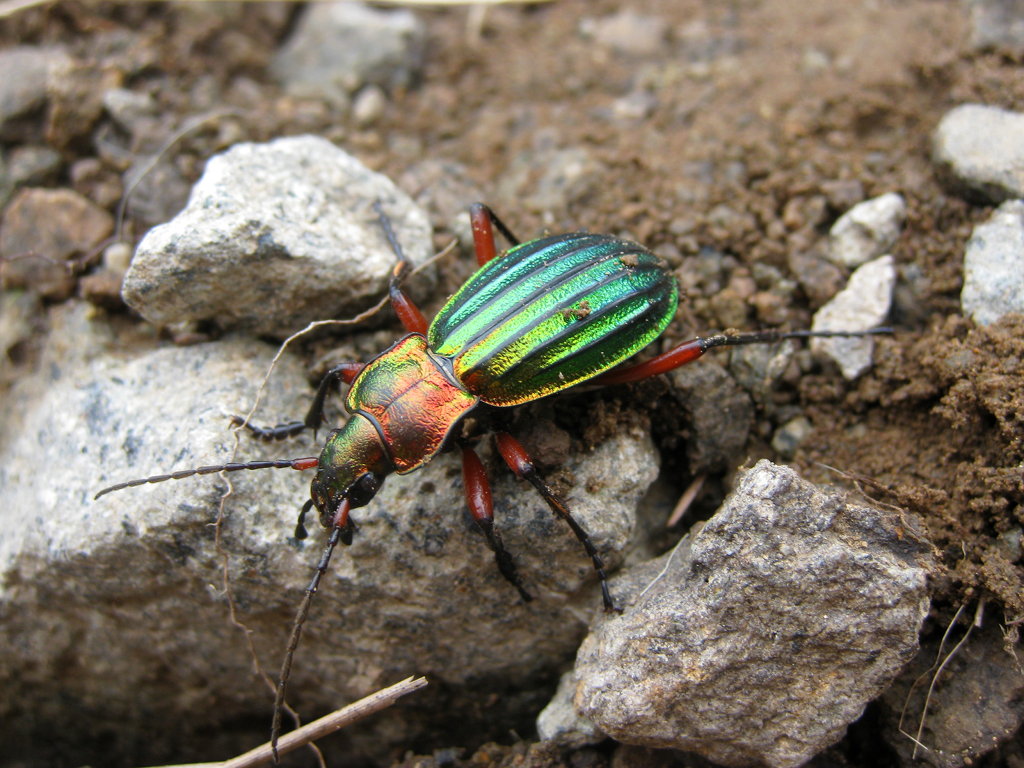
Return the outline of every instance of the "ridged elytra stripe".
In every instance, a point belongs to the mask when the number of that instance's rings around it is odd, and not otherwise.
[[[606,335],[592,334],[580,343],[574,338],[580,334],[575,326],[569,325],[550,337],[545,345],[536,347],[514,362],[503,372],[502,376],[521,375],[518,369],[524,368],[534,375],[546,373],[556,365],[567,363],[575,358],[582,358],[599,345],[610,340],[617,334],[633,335],[634,333],[623,320],[623,315],[629,311],[627,323],[643,323],[651,315],[660,316],[660,307],[656,300],[652,301],[659,286],[651,286],[642,292],[622,296],[587,316],[587,321],[592,326],[608,325],[609,331]]]
[[[592,293],[598,295],[610,288],[612,297],[618,294],[611,284],[622,279],[622,274],[608,271],[608,265],[602,262],[579,265],[521,301],[517,312],[511,313],[492,304],[487,312],[481,312],[476,323],[464,323],[448,340],[447,345],[458,345],[467,351],[463,354],[475,362],[464,361],[463,368],[467,371],[478,366],[480,362],[499,352],[508,342],[511,336],[525,337],[536,331],[539,326],[552,318],[552,312],[563,313],[585,299],[591,311],[595,308],[590,300]]]
[[[467,352],[461,356],[460,372],[464,378],[487,368],[502,375],[550,350],[553,345],[580,334],[580,322],[565,322],[573,317],[573,310],[558,310],[552,311],[541,302],[533,302],[515,315],[489,327],[486,333],[477,334],[467,345]],[[599,263],[593,271],[598,272],[600,279],[596,280],[586,270],[552,288],[552,294],[562,288],[566,294],[558,297],[558,306],[578,307],[586,300],[586,322],[591,332],[583,343],[591,343],[600,338],[600,333],[591,338],[592,330],[610,322],[615,326],[624,319],[621,312],[615,318],[615,311],[627,303],[631,305],[651,294],[653,286],[647,285],[638,291],[635,285],[622,285],[625,276],[617,273],[608,274]],[[510,354],[508,339],[513,331],[518,337],[513,344],[526,340],[532,334],[543,333],[545,345],[529,345],[522,354]],[[497,368],[503,355],[512,358],[507,365]],[[551,333],[544,333],[543,324],[552,324]],[[505,325],[510,327],[502,334]]]
[[[543,238],[521,244],[478,270],[450,300],[435,318],[428,333],[432,348],[441,352],[435,344],[435,335],[448,347],[470,347],[496,322],[501,322],[510,301],[524,305],[532,303],[561,283],[605,260],[622,257],[637,250],[638,246],[605,236],[576,233],[568,235]]]
[[[440,311],[427,332],[432,351],[451,360],[454,373],[468,391],[493,405],[514,405],[566,389],[622,362],[657,337],[673,317],[678,299],[677,283],[658,258],[639,245],[607,236],[576,233],[530,241],[491,261],[474,274]]]
[[[672,313],[666,314],[664,305],[645,296],[631,295],[617,302],[616,311],[603,313],[602,323],[578,324],[580,330],[569,334],[558,334],[542,339],[542,344],[528,338],[524,346],[528,351],[522,355],[513,347],[503,350],[503,354],[469,371],[460,371],[456,360],[456,373],[468,390],[480,396],[483,401],[498,405],[510,405],[538,398],[574,385],[608,369],[629,357],[660,334]]]

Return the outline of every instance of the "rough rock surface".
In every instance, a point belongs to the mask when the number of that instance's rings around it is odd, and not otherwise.
[[[578,712],[606,733],[625,743],[690,750],[724,765],[799,766],[837,740],[916,652],[918,632],[930,606],[926,588],[929,550],[898,514],[870,507],[803,482],[794,471],[762,461],[742,477],[734,494],[701,530],[664,557],[625,573],[615,588],[636,596],[623,615],[601,620],[580,649],[576,664]]]
[[[940,646],[940,634],[923,644],[919,654],[882,698],[885,737],[907,765],[925,764],[939,768],[958,768],[974,764],[982,756],[1016,734],[1024,721],[1024,669],[994,615],[981,616],[982,626],[969,629],[965,625],[971,618],[969,612],[958,626],[954,626],[946,643]],[[950,655],[961,639],[964,644]]]
[[[270,711],[270,696],[254,674],[243,636],[229,621],[212,522],[226,485],[217,475],[133,488],[92,500],[93,494],[108,483],[232,459],[228,413],[246,413],[274,348],[252,340],[228,339],[186,348],[165,348],[125,360],[103,349],[74,365],[75,350],[57,349],[45,383],[22,381],[16,391],[18,423],[4,424],[11,438],[0,454],[0,482],[4,489],[0,546],[1,681],[0,716],[10,722],[20,713],[55,713],[70,705],[96,714],[87,727],[126,732],[137,726],[171,740],[213,723]],[[465,511],[458,456],[446,453],[411,476],[391,477],[373,503],[353,513],[359,527],[353,545],[336,553],[306,628],[290,686],[292,702],[307,716],[413,674],[427,674],[433,685],[416,699],[426,718],[443,706],[447,717],[471,716],[479,702],[450,694],[468,681],[534,681],[539,688],[573,653],[589,616],[602,605],[592,566],[576,539],[529,486],[492,462],[497,525],[535,601],[525,605],[498,572],[491,553]],[[311,477],[287,470],[233,473],[223,539],[240,620],[248,625],[263,664],[275,674],[292,616],[322,547],[321,534],[300,542],[289,538]],[[611,438],[586,455],[569,455],[563,470],[576,480],[567,501],[612,568],[631,535],[637,502],[657,473],[657,457],[647,435],[634,431]],[[262,413],[268,423],[302,414],[312,392],[297,364],[286,360],[276,369]],[[237,459],[296,457],[318,453],[320,442],[309,437],[267,446],[242,437]],[[518,696],[486,716],[522,718],[530,698]],[[391,721],[408,735],[422,721],[406,712]]]
[[[380,201],[408,258],[418,265],[431,254],[431,228],[425,213],[391,182],[323,138],[302,135],[261,144],[242,144],[210,159],[184,210],[169,223],[153,228],[140,243],[124,283],[124,300],[150,322],[159,325],[192,321],[214,321],[219,325],[282,338],[314,321],[353,315],[379,299],[396,260],[372,206]],[[413,282],[426,286],[430,278],[420,273]]]
[[[537,718],[537,729],[540,739],[544,741],[553,741],[564,747],[575,747],[598,743],[607,737],[589,721],[577,712],[573,702],[578,681],[574,671],[568,671],[561,677],[555,695]]]

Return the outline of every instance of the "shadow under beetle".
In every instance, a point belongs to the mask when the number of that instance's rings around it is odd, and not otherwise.
[[[797,337],[859,336],[891,332],[883,328],[857,332],[774,331],[717,335],[689,340],[641,364],[619,365],[656,339],[673,319],[679,299],[677,283],[661,259],[642,246],[607,235],[576,233],[549,236],[520,243],[488,207],[477,203],[469,209],[478,269],[429,323],[401,287],[411,268],[379,203],[374,206],[398,261],[389,278],[389,301],[409,334],[367,364],[345,363],[330,370],[321,381],[305,419],[265,429],[234,418],[260,440],[277,440],[322,427],[325,398],[342,380],[351,386],[344,402],[350,417],[343,427],[331,431],[319,457],[206,466],[117,484],[100,491],[96,497],[128,487],[217,472],[273,468],[316,469],[309,499],[300,513],[295,536],[305,538],[304,518],[314,505],[330,537],[295,619],[278,682],[272,738],[275,749],[290,666],[309,607],[338,541],[351,544],[354,527],[349,512],[368,503],[390,473],[406,474],[423,466],[445,448],[461,449],[466,506],[495,554],[498,569],[526,601],[531,599],[494,525],[490,485],[484,468],[472,446],[457,435],[462,418],[479,406],[513,407],[587,382],[604,386],[641,380],[686,365],[714,347],[774,342]],[[511,434],[499,430],[495,432],[497,450],[512,472],[534,486],[555,515],[565,520],[592,560],[600,582],[605,610],[614,610],[601,557],[564,502],[540,478],[529,455]],[[495,228],[513,245],[505,253],[496,251]]]

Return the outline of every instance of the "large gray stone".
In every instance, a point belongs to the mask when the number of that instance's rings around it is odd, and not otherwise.
[[[299,136],[258,144],[241,144],[209,160],[203,176],[194,187],[186,208],[169,223],[151,229],[139,245],[124,283],[123,294],[126,303],[155,325],[211,320],[223,328],[234,328],[282,338],[317,320],[353,316],[381,297],[396,259],[372,207],[379,200],[390,218],[407,257],[418,265],[432,254],[431,229],[425,213],[390,181],[321,137]],[[420,273],[412,281],[417,287],[430,284],[432,275]]]
[[[249,715],[269,717],[271,696],[253,672],[245,638],[229,617],[212,523],[227,486],[217,475],[127,489],[93,500],[96,490],[118,481],[232,459],[228,414],[247,412],[274,349],[260,342],[232,338],[192,347],[159,349],[125,358],[107,342],[93,344],[80,324],[51,353],[39,380],[24,381],[6,401],[0,474],[4,495],[0,533],[0,646],[0,718],[45,732],[55,729],[86,744],[98,733],[151,734],[179,742],[192,732]],[[352,513],[359,526],[353,545],[337,552],[314,605],[293,670],[290,699],[304,715],[321,713],[411,674],[427,674],[434,685],[416,696],[419,715],[401,712],[388,719],[388,738],[403,740],[440,712],[453,723],[476,715],[481,695],[514,679],[518,690],[542,687],[575,650],[589,616],[602,606],[593,567],[578,541],[526,482],[516,480],[481,442],[481,454],[493,471],[496,523],[534,601],[525,605],[504,578],[465,509],[458,455],[444,454],[413,475],[391,477],[371,504]],[[294,610],[322,549],[322,532],[301,543],[289,538],[311,477],[289,469],[230,474],[233,490],[225,503],[223,543],[240,619],[247,625],[261,661],[275,677]],[[635,506],[657,472],[657,456],[647,435],[631,432],[612,437],[587,454],[569,452],[559,476],[573,478],[566,499],[612,569],[620,559],[634,525]],[[275,372],[256,420],[271,423],[303,414],[312,393],[300,365],[285,358]],[[323,435],[264,446],[242,436],[237,459],[317,455]],[[487,711],[486,722],[533,715],[531,697],[519,695]]]
[[[690,750],[725,766],[798,766],[840,739],[868,702],[879,695],[916,651],[918,632],[930,606],[926,586],[930,549],[897,513],[871,507],[811,485],[790,470],[762,460],[742,477],[735,492],[703,528],[670,554],[626,572],[615,580],[616,591],[633,596],[623,615],[601,619],[579,650],[575,670],[578,681],[575,699],[577,712],[606,734],[629,744]]]

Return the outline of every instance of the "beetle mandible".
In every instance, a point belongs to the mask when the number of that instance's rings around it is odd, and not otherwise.
[[[885,328],[857,331],[727,333],[691,339],[643,363],[620,365],[660,336],[673,318],[680,298],[676,281],[661,259],[640,245],[611,236],[583,233],[548,236],[521,243],[487,206],[477,203],[469,209],[478,269],[446,303],[430,324],[401,287],[411,268],[379,203],[374,205],[397,260],[388,282],[389,301],[408,334],[367,364],[342,363],[323,377],[304,420],[267,428],[233,419],[261,440],[283,439],[322,425],[326,397],[341,381],[351,385],[345,400],[348,422],[330,433],[319,457],[212,465],[129,481],[105,488],[95,496],[138,485],[218,472],[273,468],[316,469],[310,496],[300,513],[295,536],[305,538],[304,518],[314,505],[330,536],[293,625],[278,684],[272,739],[275,749],[287,679],[305,618],[337,542],[352,542],[354,525],[349,513],[371,501],[389,473],[406,474],[423,466],[445,448],[460,448],[467,507],[495,556],[498,569],[526,602],[531,599],[494,525],[489,480],[474,448],[457,434],[462,418],[482,405],[502,408],[523,404],[586,382],[601,385],[638,381],[686,365],[714,347],[766,343],[797,337],[858,336],[892,332]],[[524,447],[508,432],[496,431],[497,452],[515,475],[532,483],[554,514],[566,522],[591,558],[601,586],[604,608],[614,610],[602,558],[567,506],[540,477]],[[501,254],[496,248],[495,229],[513,246]]]

